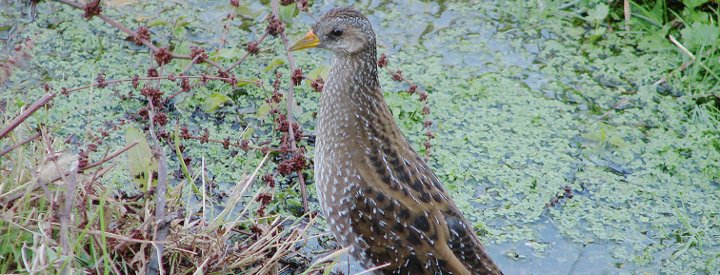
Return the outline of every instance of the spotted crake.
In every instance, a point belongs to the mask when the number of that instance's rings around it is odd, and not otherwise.
[[[321,96],[316,129],[315,178],[320,203],[331,230],[340,244],[349,248],[350,252],[365,268],[387,265],[377,271],[387,274],[503,274],[487,253],[473,230],[426,162],[415,152],[398,127],[384,99],[378,77],[375,34],[368,19],[358,11],[350,8],[336,8],[326,12],[308,34],[294,45],[291,50],[317,47],[331,51],[334,55],[332,66]]]

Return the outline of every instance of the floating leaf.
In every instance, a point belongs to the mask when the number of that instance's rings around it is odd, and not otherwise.
[[[158,171],[158,165],[156,160],[154,159],[152,151],[147,141],[145,134],[133,127],[131,127],[126,130],[125,136],[127,145],[136,141],[139,143],[128,151],[128,167],[130,174],[130,176],[140,190],[145,191],[149,189],[146,185],[148,181],[148,176]],[[153,180],[153,185],[155,185],[157,181]]]

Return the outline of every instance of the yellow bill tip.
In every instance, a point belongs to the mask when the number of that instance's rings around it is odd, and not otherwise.
[[[292,51],[300,50],[304,49],[317,47],[320,43],[320,41],[318,37],[314,34],[312,30],[310,30],[303,38],[291,46],[289,50]]]

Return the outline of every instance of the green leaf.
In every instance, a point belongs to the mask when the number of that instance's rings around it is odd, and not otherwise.
[[[204,103],[202,107],[203,111],[208,112],[213,112],[220,108],[221,107],[226,103],[231,100],[228,96],[222,93],[216,92],[211,94],[208,98],[206,98]]]
[[[710,1],[708,0],[683,0],[682,3],[688,9],[694,9]]]
[[[173,52],[177,54],[184,55],[188,55],[192,52],[191,51],[189,44],[187,41],[181,41],[180,44],[177,44],[174,49]],[[178,59],[177,61],[179,66],[184,67],[191,62],[187,59]]]
[[[237,14],[243,17],[251,19],[258,17],[262,12],[263,11],[256,10],[252,10],[249,6],[251,2],[249,1],[244,3],[243,3],[235,9],[236,14]]]
[[[596,41],[604,35],[606,31],[606,28],[604,27],[601,27],[594,29],[589,32],[589,36],[588,37],[589,41],[594,42]]]
[[[242,135],[242,139],[246,139],[247,140],[251,139],[255,131],[254,128],[250,127],[248,127],[244,132]]]
[[[298,11],[297,7],[293,2],[293,4],[285,6],[280,6],[279,11],[280,19],[287,24],[288,24],[292,23],[292,19],[297,15],[299,11]]]
[[[254,85],[258,83],[259,79],[253,78],[239,78],[238,77],[236,86],[239,87],[249,85]]]
[[[140,190],[147,191],[149,187],[145,185],[148,181],[148,176],[158,171],[158,166],[157,162],[154,158],[151,150],[144,133],[133,127],[131,127],[126,130],[125,136],[127,145],[136,141],[139,143],[128,151],[128,169],[130,173],[130,176]],[[152,185],[157,184],[154,179]]]
[[[710,23],[712,22],[711,18],[710,13],[708,13],[687,8],[682,11],[682,15],[683,21],[687,22],[691,22]]]
[[[592,9],[588,11],[588,14],[585,19],[589,22],[592,23],[598,23],[602,21],[607,17],[609,12],[609,8],[606,4],[602,3],[601,3],[597,5]]]
[[[717,26],[709,24],[705,24],[698,22],[694,22],[693,24],[681,30],[681,34],[683,39],[683,45],[692,51],[708,45],[712,45],[716,44],[720,35],[720,28]]]
[[[170,24],[167,21],[163,20],[156,20],[149,22],[147,25],[148,28],[158,26],[165,26]]]
[[[104,46],[102,42],[102,38],[98,36],[97,38],[98,42],[97,49],[98,55],[97,53],[95,60],[94,58],[94,63],[97,63],[102,57],[105,51],[105,50]]]
[[[285,64],[285,60],[280,58],[277,58],[273,60],[264,68],[264,72],[269,72],[274,70],[280,66]]]
[[[315,79],[319,77],[320,77],[326,80],[329,73],[329,66],[325,65],[321,65],[306,74],[306,76],[310,79]],[[311,81],[307,81],[306,82],[309,86],[311,83]]]
[[[302,202],[297,198],[290,198],[286,200],[287,204],[289,208],[298,208],[302,207]]]
[[[259,119],[264,119],[270,111],[271,107],[269,104],[270,103],[264,103],[257,109],[256,113],[256,117]]]
[[[234,61],[240,58],[241,58],[244,53],[245,52],[235,48],[232,48],[228,49],[224,49],[221,51],[215,51],[210,54],[209,58],[214,61],[217,62],[221,60],[230,60]]]
[[[660,29],[653,31],[646,35],[640,40],[638,44],[638,48],[648,51],[670,50],[675,48],[667,39],[666,37],[673,24],[666,24]]]

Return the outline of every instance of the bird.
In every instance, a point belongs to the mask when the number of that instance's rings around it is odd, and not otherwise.
[[[321,94],[317,114],[314,177],[322,213],[327,219],[329,228],[340,245],[347,247],[350,254],[366,269],[377,268],[376,272],[383,274],[503,274],[486,251],[470,224],[464,217],[436,175],[412,147],[397,125],[384,98],[378,75],[376,37],[370,21],[359,11],[350,7],[332,8],[324,13],[303,38],[288,48],[292,51],[316,48],[332,51],[332,64]]]

